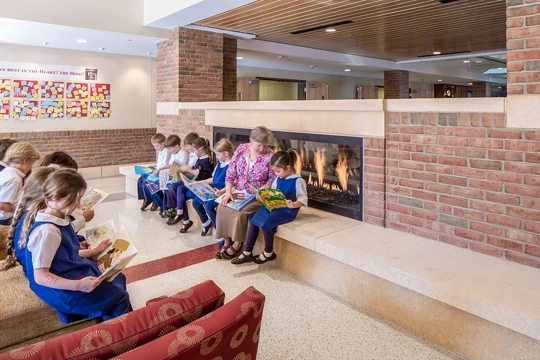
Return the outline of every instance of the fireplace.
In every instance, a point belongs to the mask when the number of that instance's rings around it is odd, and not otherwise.
[[[296,150],[301,159],[301,174],[308,185],[309,206],[362,221],[362,171],[363,139],[354,137],[284,132],[274,131],[274,139],[270,145],[273,150],[291,148]],[[214,143],[224,138],[229,139],[236,148],[240,144],[249,142],[249,129],[214,127]]]

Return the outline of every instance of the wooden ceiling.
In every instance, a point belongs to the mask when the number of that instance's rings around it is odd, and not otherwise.
[[[254,34],[255,39],[390,60],[408,60],[430,55],[439,50],[443,55],[464,52],[481,52],[506,49],[506,4],[504,0],[458,0],[444,4],[436,0],[259,0],[250,4],[200,21],[196,25]],[[330,24],[343,22],[348,20],[353,21],[348,24],[335,26],[336,32],[328,33],[323,29],[310,31],[295,35],[290,33]]]

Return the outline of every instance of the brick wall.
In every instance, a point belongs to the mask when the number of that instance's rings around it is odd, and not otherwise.
[[[458,113],[387,113],[386,226],[392,228],[527,265],[540,268],[540,130],[506,129],[504,114]]]
[[[401,70],[394,70],[390,71],[384,71],[384,99],[390,99],[409,98],[409,72]]]
[[[363,152],[364,156],[363,181],[363,221],[380,226],[385,226],[385,209],[386,193],[385,176],[386,154],[385,138],[364,137],[364,148]]]
[[[485,82],[473,82],[472,89],[472,97],[489,97],[490,95],[490,90],[489,83]]]
[[[508,94],[540,94],[540,1],[536,0],[507,0],[507,46]]]
[[[179,111],[179,116],[174,116],[158,115],[156,124],[157,128],[156,131],[162,133],[166,136],[173,134],[178,135],[182,140],[186,134],[190,132],[197,132],[201,136],[206,137],[212,144],[213,134],[213,127],[205,125],[204,121],[205,119],[205,110],[184,109]]]
[[[6,133],[0,133],[0,138],[14,138],[21,142],[27,142],[35,146],[43,155],[53,151],[64,151],[70,154],[77,162],[80,168],[142,162],[150,162],[155,160],[155,152],[149,139],[156,133],[156,128],[141,128],[139,129],[120,129],[98,130],[63,131],[28,132]]]
[[[224,47],[223,56],[223,101],[237,101],[237,39],[225,38],[223,40],[223,49]]]

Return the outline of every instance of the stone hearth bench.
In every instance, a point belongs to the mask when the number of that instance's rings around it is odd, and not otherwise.
[[[368,311],[380,316],[469,359],[540,359],[540,270],[391,229],[387,229],[311,208],[302,208],[296,220],[278,228],[275,247],[278,265],[311,283]]]
[[[119,173],[125,176],[125,188],[127,193],[135,197],[138,197],[137,190],[137,182],[140,175],[135,174],[134,167],[133,165],[128,165],[126,166],[120,166],[118,169]],[[188,199],[187,204],[187,209],[190,215],[190,218],[193,223],[193,228],[201,228],[202,225],[199,217],[195,211],[192,206],[192,201]],[[147,164],[135,164],[138,165],[149,165]]]

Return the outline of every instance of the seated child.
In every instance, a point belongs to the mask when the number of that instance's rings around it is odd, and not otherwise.
[[[296,171],[298,156],[294,150],[290,149],[286,151],[279,151],[274,154],[270,160],[270,164],[276,175],[276,178],[272,184],[271,188],[277,189],[281,190],[287,199],[287,208],[279,208],[270,212],[265,207],[261,207],[249,220],[249,225],[247,238],[244,252],[237,258],[232,260],[231,263],[238,264],[253,262],[259,264],[275,260],[278,256],[273,252],[274,234],[277,230],[277,226],[283,224],[293,221],[297,216],[300,207],[307,206],[308,199],[306,182],[302,178]],[[265,245],[264,252],[259,255],[254,257],[252,253],[259,232],[259,228],[262,229]]]
[[[202,137],[199,137],[193,141],[192,145],[194,153],[198,158],[191,172],[194,177],[195,175],[194,181],[200,181],[208,179],[212,176],[213,168],[212,160],[209,156],[210,152],[210,144],[208,140]],[[194,224],[189,218],[189,214],[186,205],[187,199],[192,199],[196,197],[192,192],[188,190],[186,186],[182,185],[176,189],[177,199],[176,216],[167,224],[172,225],[177,223],[183,218],[183,226],[180,230],[180,233],[184,233]]]
[[[214,189],[216,191],[216,195],[221,196],[225,191],[225,177],[234,149],[232,143],[227,139],[223,139],[214,145],[214,151],[218,164],[214,169],[212,177],[206,180]],[[202,223],[202,227],[201,236],[206,236],[213,227],[215,227],[217,213],[216,209],[219,204],[214,201],[209,201],[204,203],[197,197],[195,197],[192,204],[195,210],[198,214]],[[223,240],[218,240],[220,247],[223,245]]]
[[[170,164],[171,166],[175,163],[184,166],[188,168],[192,168],[197,160],[197,156],[193,153],[193,149],[192,145],[194,140],[199,137],[197,133],[191,132],[184,137],[184,148],[181,148],[180,143],[180,138],[176,135],[170,135],[166,141],[165,146],[171,154]],[[166,210],[176,208],[176,189],[183,184],[180,180],[167,186],[168,188],[164,195],[163,213],[160,217],[165,218],[169,218],[167,222],[171,221],[170,217],[174,218],[174,214],[170,216],[165,213]]]
[[[5,167],[9,166],[7,164],[3,162],[3,159],[8,148],[15,143],[19,141],[16,141],[18,140],[6,138],[8,139],[0,139],[0,173]]]
[[[46,303],[56,310],[62,322],[66,323],[101,316],[104,321],[126,313],[132,310],[126,286],[125,275],[119,274],[111,283],[99,278],[100,272],[96,263],[79,255],[79,243],[68,217],[79,204],[87,186],[82,176],[72,169],[59,169],[49,175],[42,188],[43,194],[30,209],[23,224],[23,233],[27,233],[26,271],[31,289]]]
[[[156,133],[151,139],[152,144],[156,152],[156,163],[152,166],[156,168],[152,175],[159,176],[160,171],[170,168],[169,160],[170,158],[170,154],[165,147],[165,136],[160,133]],[[138,200],[144,200],[140,210],[143,211],[152,203],[151,211],[155,211],[162,208],[163,204],[163,190],[152,194],[148,187],[144,185],[143,180],[144,180],[142,175],[138,180],[137,186],[138,196]]]
[[[70,155],[63,151],[54,151],[42,157],[37,163],[37,167],[42,167],[51,166],[59,168],[63,167],[68,168],[74,169],[74,170],[78,171],[78,164]]]
[[[15,143],[9,147],[4,158],[4,162],[8,165],[0,174],[0,225],[9,225],[17,203],[22,192],[23,182],[24,177],[31,171],[33,165],[40,157],[39,151],[33,146],[27,143]]]

